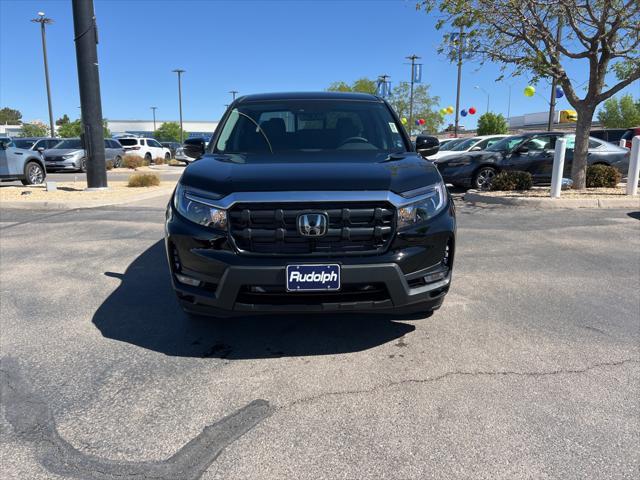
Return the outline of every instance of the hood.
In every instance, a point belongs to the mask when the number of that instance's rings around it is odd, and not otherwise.
[[[389,154],[355,152],[351,151],[342,153],[310,152],[289,154],[207,155],[187,167],[182,175],[181,184],[223,195],[241,191],[318,191],[341,190],[390,190],[398,193],[415,189],[441,181],[440,175],[432,162],[423,159],[417,153],[409,152],[398,160],[384,161],[389,158]]]
[[[80,149],[57,149],[53,148],[55,149],[48,149],[44,151],[44,155],[45,157],[50,156],[60,156],[77,153],[84,155],[84,150]]]
[[[429,159],[438,162],[445,158],[462,155],[466,153],[467,152],[451,151],[446,150],[444,151],[440,151],[434,155],[429,157]]]

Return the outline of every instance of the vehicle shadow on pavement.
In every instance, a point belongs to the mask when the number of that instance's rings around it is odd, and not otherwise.
[[[397,317],[377,315],[281,315],[236,317],[228,319],[218,319],[206,317],[189,318],[182,312],[171,286],[163,242],[159,240],[132,262],[124,274],[104,273],[121,279],[121,285],[99,306],[92,320],[104,337],[128,343],[172,356],[223,358],[229,359],[272,358],[288,356],[304,356],[338,354],[366,350],[399,338],[415,330],[414,325],[393,321],[403,319],[415,319],[419,317]]]

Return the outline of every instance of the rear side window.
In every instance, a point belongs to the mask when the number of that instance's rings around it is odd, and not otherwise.
[[[122,138],[124,139],[119,139],[120,144],[124,146],[133,146],[138,145],[138,141],[137,139],[127,138]]]

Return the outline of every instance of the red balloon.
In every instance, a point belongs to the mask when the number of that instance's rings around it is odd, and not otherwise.
[[[477,112],[476,111],[475,107],[470,107],[468,110],[469,114],[473,115]]]
[[[426,123],[424,119],[419,119],[419,121],[420,125],[424,125]]]

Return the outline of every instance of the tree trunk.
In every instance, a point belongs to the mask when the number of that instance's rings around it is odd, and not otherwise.
[[[575,144],[575,148],[573,157],[571,174],[573,182],[573,189],[582,189],[586,188],[586,176],[589,135],[591,128],[593,115],[596,107],[587,106],[576,110],[578,118],[577,119]]]

